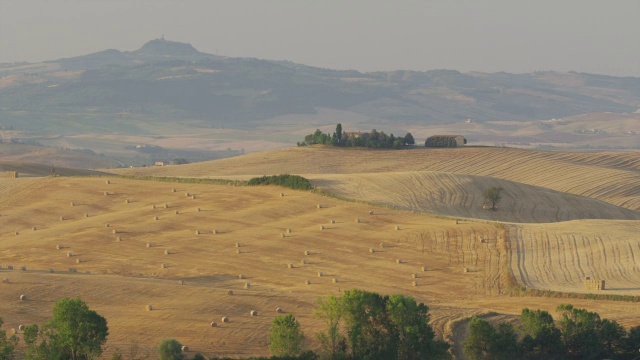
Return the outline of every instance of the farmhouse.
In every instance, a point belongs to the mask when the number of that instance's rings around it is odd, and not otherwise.
[[[425,141],[425,147],[457,147],[465,145],[467,141],[462,135],[434,135],[430,137]]]
[[[168,166],[169,164],[169,162],[163,161],[156,161],[155,164],[155,166]]]

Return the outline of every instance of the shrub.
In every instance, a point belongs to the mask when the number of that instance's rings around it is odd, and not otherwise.
[[[309,180],[303,177],[295,175],[281,174],[283,175],[279,175],[265,176],[257,178],[253,178],[249,180],[248,185],[252,186],[263,185],[277,185],[300,190],[308,190],[312,188],[312,186]]]
[[[179,360],[183,359],[182,350],[182,344],[174,339],[165,339],[160,342],[158,349],[159,358],[162,360]]]

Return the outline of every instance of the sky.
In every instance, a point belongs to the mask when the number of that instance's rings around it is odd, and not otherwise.
[[[524,73],[536,71],[573,71],[620,76],[640,76],[640,0],[392,0],[292,0],[288,1],[250,0],[0,0],[0,62],[34,62],[83,55],[107,49],[134,51],[148,41],[163,36],[168,40],[190,43],[200,51],[227,56],[283,60],[326,68],[370,71],[451,69],[466,72],[470,71]]]

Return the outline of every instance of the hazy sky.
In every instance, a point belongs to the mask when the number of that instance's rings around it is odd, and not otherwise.
[[[367,71],[407,69],[416,70],[445,69],[492,72],[502,71],[519,73],[543,70],[575,71],[626,76],[640,76],[640,0],[437,0],[431,1],[321,0],[309,1],[229,0],[0,0],[0,62],[49,60],[86,54],[110,48],[131,51],[164,34],[166,39],[190,43],[200,51],[229,56],[286,60],[321,67]]]

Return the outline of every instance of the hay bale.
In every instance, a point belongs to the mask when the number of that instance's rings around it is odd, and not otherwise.
[[[117,234],[118,232],[118,230],[117,229],[113,229],[112,232],[113,234]]]
[[[305,250],[304,253],[304,255],[308,256],[312,254],[311,253],[309,250]]]
[[[25,329],[25,325],[19,325],[18,328],[19,331],[24,331]]]
[[[162,206],[166,209],[168,209],[170,207],[169,204],[166,203]]]
[[[123,239],[119,236],[116,237],[116,242],[121,242],[122,240]]]
[[[369,248],[369,252],[371,253],[375,253],[375,249],[373,248]]]
[[[21,270],[24,271],[28,270],[27,269],[27,266],[23,266],[25,265],[21,266]]]
[[[257,316],[258,314],[259,313],[255,310],[251,310],[250,313],[251,316]]]
[[[247,282],[244,284],[244,288],[246,289],[250,289],[251,285],[249,282]]]
[[[360,223],[360,219],[358,218],[356,218],[355,221],[356,223]]]
[[[167,249],[168,250],[164,250],[164,254],[167,255],[171,254],[171,251]]]
[[[245,275],[241,274],[237,277],[240,279],[245,279]]]
[[[215,229],[211,232],[214,234],[218,234],[218,230]]]
[[[239,254],[241,254],[241,249],[236,249],[236,253]]]
[[[321,225],[320,228],[320,230],[324,230],[325,229],[324,225]]]
[[[200,233],[200,230],[196,230],[195,233],[197,235],[201,234]]]
[[[201,208],[198,207],[197,210],[197,212],[201,212]]]
[[[233,290],[228,290],[227,293],[227,295],[234,295],[234,294]]]
[[[19,235],[19,231],[16,230],[15,233],[16,236]]]
[[[178,284],[180,285],[184,285],[184,281],[182,280],[178,280]]]
[[[110,193],[106,191],[102,193],[105,195],[103,196],[108,196],[109,194]]]
[[[88,213],[84,213],[84,217],[87,218],[89,217],[89,214]]]
[[[279,234],[281,235],[281,238],[285,238],[287,236],[283,233]]]
[[[66,256],[70,258],[70,256],[71,258],[73,254],[71,252],[67,252],[66,255]]]
[[[217,327],[217,325],[218,327],[217,322],[211,322],[210,325],[212,327]]]
[[[302,259],[300,262],[302,262],[300,263],[304,265],[305,264],[307,264],[307,263],[306,259]]]
[[[196,195],[192,195],[191,198],[192,199],[196,199]]]
[[[60,216],[59,219],[60,221],[64,221],[65,220],[64,216]]]
[[[322,207],[322,205],[321,204],[317,204],[317,209],[321,209]]]
[[[50,268],[49,271],[49,273],[55,273],[55,270],[52,268]]]
[[[156,209],[156,205],[154,204],[152,204],[151,207],[152,209]]]
[[[371,209],[368,213],[369,215],[373,215],[374,213]]]
[[[179,210],[175,210],[175,214],[178,215],[176,214],[180,214]]]
[[[129,204],[130,202],[130,200],[129,199],[125,199],[125,204]]]
[[[173,193],[175,193],[177,191],[176,188],[172,188],[171,191]]]
[[[400,228],[397,224],[394,228],[396,231],[400,230]]]
[[[289,262],[288,267],[290,269],[294,268],[294,266],[291,262],[290,264]]]
[[[236,241],[235,246],[236,248],[240,248],[241,247],[241,243],[237,242]]]
[[[62,247],[59,243],[58,245],[57,243],[56,248],[58,250],[62,249]]]
[[[283,309],[281,307],[277,307],[276,310],[277,313],[283,313]]]
[[[165,263],[162,263],[161,266],[161,268],[165,269],[166,268],[169,266]]]
[[[185,195],[187,197],[191,196],[192,195],[188,192],[186,192]]]
[[[222,317],[221,321],[224,323],[229,323],[230,321],[231,320],[227,317]]]
[[[457,224],[458,226],[459,222],[456,218],[455,223],[456,226]]]
[[[319,277],[323,277],[323,272],[318,272],[317,275]]]
[[[412,283],[412,287],[413,285],[414,287],[419,285],[418,284],[416,281],[413,281]]]
[[[335,219],[331,219],[330,222],[331,224],[335,224],[336,220],[335,222]]]
[[[470,270],[466,267],[464,267],[463,270],[464,273],[468,273]]]
[[[70,202],[71,207],[74,207],[75,205],[75,203],[74,202]]]
[[[151,243],[146,243],[146,247],[149,248],[150,248],[154,245]]]
[[[151,311],[153,310],[153,306],[151,304],[147,304],[149,305],[146,305],[146,309],[147,311]]]
[[[402,260],[401,259],[397,259],[396,262],[397,264],[401,264],[402,262]]]
[[[32,228],[33,231],[36,231],[37,229],[36,225],[35,227],[34,225]]]
[[[80,264],[82,262],[81,258],[77,258],[76,261],[76,263]]]
[[[108,186],[110,184],[110,180],[106,180],[105,182]]]
[[[426,266],[422,266],[421,270],[424,272],[428,271],[427,270],[427,267]]]
[[[337,278],[333,278],[332,281],[334,283],[338,283],[339,281],[339,279]]]
[[[155,216],[153,217],[155,221],[159,220],[159,217],[157,216]]]
[[[105,228],[109,228],[110,226],[110,224],[109,223],[105,223]]]
[[[292,233],[292,230],[289,228],[287,228],[286,231],[286,233]]]
[[[305,280],[305,284],[308,285],[312,284],[311,283],[311,281],[309,280]]]
[[[20,295],[19,299],[23,301],[26,301],[27,299],[26,295],[22,294],[23,295]]]
[[[414,273],[410,276],[414,279],[418,278],[418,274]]]
[[[281,192],[280,195],[280,197],[284,197],[284,193]]]

